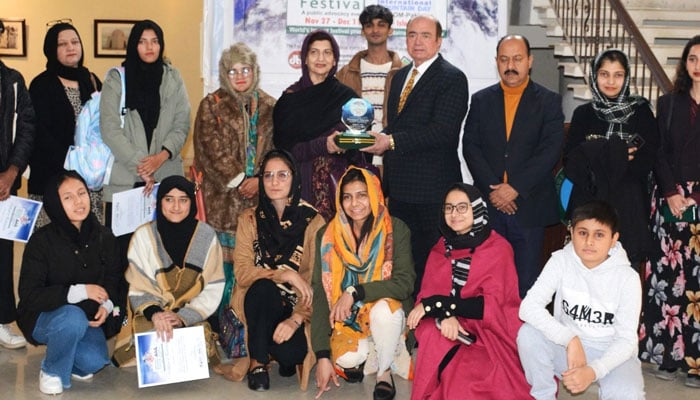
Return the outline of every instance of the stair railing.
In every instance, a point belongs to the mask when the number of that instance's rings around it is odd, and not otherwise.
[[[661,65],[620,0],[550,0],[558,17],[564,33],[564,38],[572,46],[575,59],[584,68],[584,75],[587,81],[591,61],[600,51],[610,48],[619,48],[628,55],[631,67],[630,76],[630,91],[643,96],[651,101],[654,106],[658,97],[671,91],[673,85]]]

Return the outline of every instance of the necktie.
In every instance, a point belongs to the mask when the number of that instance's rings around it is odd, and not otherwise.
[[[406,100],[408,96],[412,90],[414,83],[416,77],[418,73],[418,70],[414,68],[410,77],[405,87],[400,96],[398,108],[398,112],[401,112],[405,104]]]

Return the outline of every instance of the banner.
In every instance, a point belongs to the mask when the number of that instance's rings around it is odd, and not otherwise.
[[[365,6],[372,4],[380,4],[390,9],[394,15],[393,34],[387,46],[401,55],[406,63],[410,63],[405,44],[405,29],[408,21],[412,16],[425,13],[431,14],[439,20],[443,28],[443,41],[440,53],[449,61],[463,70],[469,79],[470,94],[498,81],[498,75],[495,60],[497,40],[506,33],[507,0],[205,0],[203,30],[203,72],[205,85],[203,95],[219,88],[218,63],[222,50],[239,41],[246,43],[257,54],[261,69],[260,85],[263,89],[274,97],[279,97],[284,89],[300,78],[301,70],[300,48],[305,35],[315,29],[326,29],[334,35],[340,47],[341,56],[338,62],[338,69],[346,64],[355,53],[366,48],[366,41],[360,34],[361,29],[358,18]]]

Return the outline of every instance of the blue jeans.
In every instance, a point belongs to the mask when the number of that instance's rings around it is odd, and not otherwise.
[[[32,335],[35,340],[47,346],[45,357],[40,368],[46,373],[60,377],[64,388],[71,388],[71,372],[82,376],[97,372],[109,363],[108,350],[105,337],[101,328],[88,327],[88,320],[81,308],[74,305],[64,305],[53,311],[41,313],[38,318]]]
[[[519,356],[528,382],[532,387],[530,393],[536,400],[555,400],[558,385],[554,377],[561,379],[561,373],[568,370],[566,348],[549,341],[542,332],[526,322],[520,328],[517,339]],[[599,400],[633,400],[644,399],[644,383],[640,362],[635,355],[610,371],[607,375],[597,381],[599,385]],[[606,349],[596,348],[593,344],[582,339],[587,361],[598,359],[604,354]]]

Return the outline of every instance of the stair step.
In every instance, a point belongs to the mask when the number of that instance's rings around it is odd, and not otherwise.
[[[574,98],[586,100],[590,100],[592,98],[592,94],[587,84],[579,84],[573,83],[567,85],[567,88],[573,91]]]
[[[580,64],[576,62],[561,62],[557,64],[559,67],[563,67],[563,72],[565,76],[569,77],[580,78],[584,78],[585,74]]]

